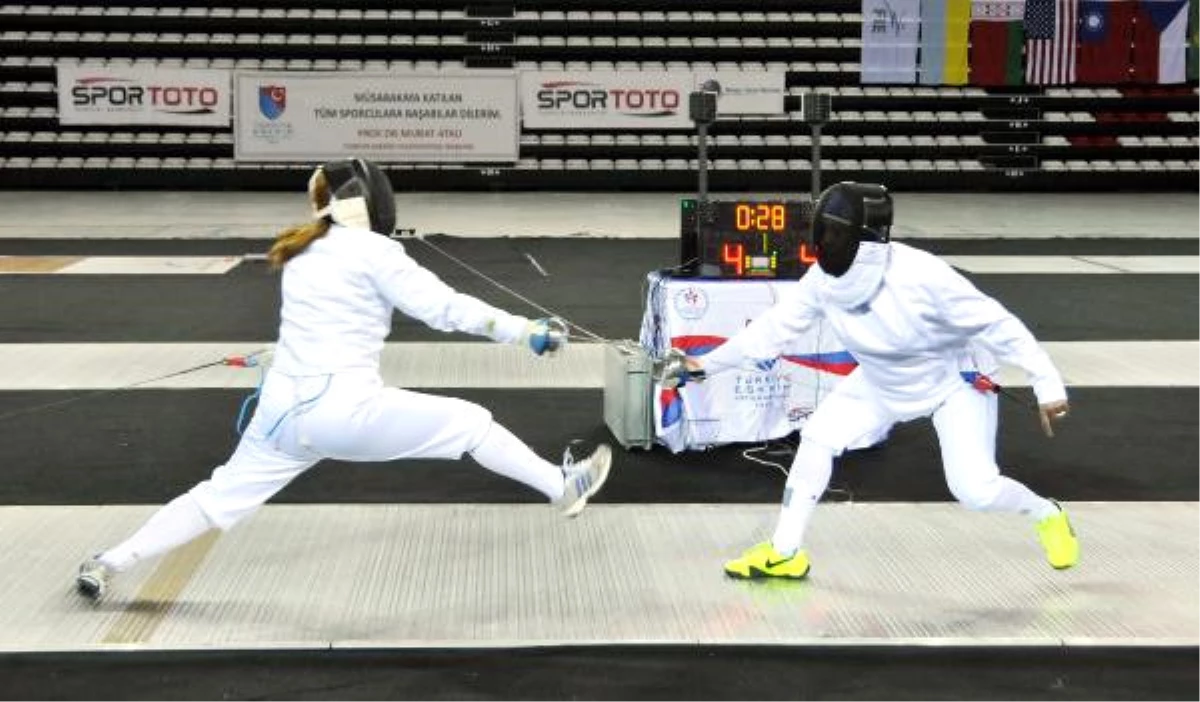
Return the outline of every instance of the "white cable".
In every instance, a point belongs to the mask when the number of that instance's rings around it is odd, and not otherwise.
[[[467,263],[447,252],[423,237],[417,236],[414,238],[424,243],[432,249],[501,290],[508,293],[525,303],[549,316],[557,317],[584,334],[591,340],[606,343],[611,341],[570,320],[565,316],[557,313],[537,303],[512,289],[493,279]]]

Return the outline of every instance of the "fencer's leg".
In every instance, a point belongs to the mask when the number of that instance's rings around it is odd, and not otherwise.
[[[77,589],[82,594],[95,600],[103,597],[113,576],[128,569],[140,561],[158,556],[185,544],[214,527],[192,494],[185,493],[163,506],[140,528],[130,537],[116,546],[84,562],[80,567],[76,582]]]
[[[1080,553],[1079,542],[1067,515],[1057,503],[1040,496],[1021,483],[1000,474],[995,458],[995,438],[997,425],[998,401],[994,394],[982,394],[970,388],[965,388],[949,399],[933,416],[942,452],[947,483],[957,500],[969,509],[1016,512],[1033,517],[1036,521],[1037,535],[1050,565],[1057,569],[1069,568],[1078,562]]]
[[[541,458],[522,441],[503,426],[493,421],[478,446],[470,451],[471,456],[481,465],[491,471],[527,485],[540,492],[552,501],[560,499],[564,492],[564,475],[561,468]]]
[[[802,441],[798,447],[786,484],[778,519],[771,542],[778,554],[791,555],[800,549],[812,513],[828,486],[831,477],[834,454],[833,450],[811,441]]]
[[[214,527],[192,494],[185,493],[165,505],[149,518],[146,523],[125,541],[99,555],[96,559],[118,573],[125,571],[140,561],[153,558],[191,541]]]
[[[995,394],[980,392],[965,384],[963,388],[950,397],[932,416],[940,447],[947,484],[954,497],[965,507],[971,510],[1017,512],[1040,520],[1058,513],[1059,509],[1053,502],[1038,495],[1022,483],[1002,475],[995,460],[995,440],[997,427],[998,401]]]
[[[228,529],[256,510],[298,475],[316,463],[318,458],[308,456],[298,457],[283,452],[253,432],[253,423],[228,461],[214,470],[211,476],[161,508],[127,540],[82,564],[76,583],[80,593],[95,599],[102,597],[112,576],[141,561],[161,555],[194,539],[212,528]]]
[[[804,533],[814,508],[827,487],[831,475],[834,451],[813,441],[802,441],[797,450],[786,486],[775,531],[770,541],[757,544],[738,557],[724,564],[724,571],[728,576],[739,579],[774,578],[798,580],[806,577],[810,569],[807,553],[800,549]]]

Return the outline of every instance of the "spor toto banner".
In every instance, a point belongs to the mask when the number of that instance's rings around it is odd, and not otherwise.
[[[228,126],[231,112],[230,72],[222,70],[161,69],[135,66],[124,67],[73,65],[57,65],[58,118],[62,125],[119,124],[124,125],[151,124],[213,126]]]
[[[688,95],[706,81],[715,80],[721,87],[718,109],[720,115],[755,114],[782,114],[784,110],[784,73],[758,72],[711,72],[707,73],[651,72],[522,72],[521,77],[522,122],[526,128],[575,129],[613,128],[626,129],[689,129],[694,126],[688,112]]]
[[[239,160],[278,161],[320,161],[338,157],[357,156],[388,161],[436,162],[515,162],[519,156],[516,73],[490,71],[478,73],[384,74],[343,73],[238,73],[235,77],[235,158]]]
[[[693,79],[691,73],[595,72],[524,72],[521,77],[522,117],[524,127],[560,129],[587,128],[654,129],[688,128],[692,126],[688,113],[688,94],[692,89]]]

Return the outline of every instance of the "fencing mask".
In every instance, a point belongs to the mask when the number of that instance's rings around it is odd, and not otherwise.
[[[317,217],[329,217],[335,222],[344,226],[365,229],[389,236],[395,231],[396,219],[394,194],[388,177],[377,165],[364,159],[351,158],[331,161],[317,168],[309,182],[309,194],[312,199],[317,173],[323,173],[329,188],[330,198],[329,204],[315,213]]]
[[[848,182],[841,182],[827,188],[820,196],[815,207],[812,229],[813,244],[819,265],[827,275],[841,277],[852,265],[862,242],[885,243],[889,241],[893,215],[892,198],[883,185]]]

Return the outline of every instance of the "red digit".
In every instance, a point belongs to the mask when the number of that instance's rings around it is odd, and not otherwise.
[[[744,245],[741,243],[724,243],[722,246],[722,261],[735,267],[736,273],[739,277],[743,274],[744,268]]]
[[[801,243],[799,247],[799,259],[803,264],[812,265],[817,263],[817,257],[812,253],[811,253],[807,244]]]

